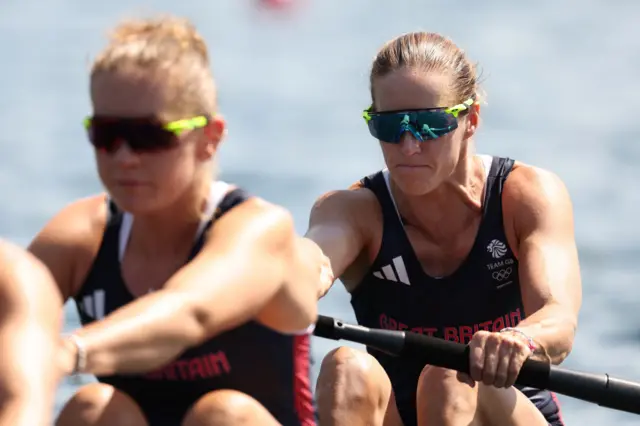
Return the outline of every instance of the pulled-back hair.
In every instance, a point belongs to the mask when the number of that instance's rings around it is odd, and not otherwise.
[[[167,16],[156,18],[127,20],[116,26],[111,32],[108,44],[96,58],[91,69],[91,77],[103,72],[116,72],[133,67],[145,71],[166,71],[169,79],[168,84],[173,85],[172,108],[183,114],[214,114],[216,106],[215,86],[210,68],[209,57],[205,41],[190,22],[186,19]]]
[[[439,34],[427,32],[414,32],[399,36],[385,43],[374,58],[370,76],[370,83],[372,102],[375,106],[374,84],[376,79],[383,77],[394,71],[404,68],[422,70],[427,72],[434,71],[445,73],[451,76],[451,102],[456,103],[463,102],[470,98],[480,102],[480,89],[475,65],[470,62],[465,53],[450,40]]]

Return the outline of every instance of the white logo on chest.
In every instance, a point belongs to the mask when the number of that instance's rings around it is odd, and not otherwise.
[[[405,265],[403,260],[401,256],[398,256],[392,259],[392,263],[382,266],[381,271],[374,271],[373,276],[382,280],[386,280],[396,282],[400,282],[407,285],[411,285],[409,279]]]
[[[100,320],[105,317],[105,298],[106,292],[102,289],[97,289],[91,294],[83,297],[82,301],[77,307],[89,317],[93,319]]]
[[[488,244],[487,249],[487,251],[493,256],[491,257],[498,259],[504,256],[507,252],[507,248],[505,244],[499,240],[498,239],[494,239]]]

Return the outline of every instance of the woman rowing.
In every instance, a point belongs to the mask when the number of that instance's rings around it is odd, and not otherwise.
[[[393,358],[369,349],[369,355],[348,347],[337,348],[324,358],[316,391],[321,422],[336,425],[561,425],[560,411],[553,394],[535,389],[512,386],[526,358],[533,356],[557,364],[571,351],[581,300],[581,285],[570,198],[561,180],[551,172],[506,158],[475,155],[474,136],[480,120],[480,95],[475,69],[463,52],[451,41],[435,33],[411,33],[386,42],[374,60],[370,76],[372,104],[363,114],[371,135],[380,142],[387,168],[363,179],[348,190],[328,193],[318,200],[311,213],[308,237],[319,245],[352,296],[351,302],[359,323],[371,327],[413,331],[470,344],[470,378],[414,360]]]
[[[295,234],[290,213],[212,177],[213,160],[225,132],[225,121],[216,111],[216,90],[210,71],[206,44],[188,22],[174,18],[124,22],[115,29],[110,43],[92,65],[90,85],[93,114],[84,121],[95,152],[98,174],[108,193],[77,200],[58,213],[37,236],[29,248],[50,267],[65,298],[74,297],[84,326],[64,342],[65,371],[95,374],[100,382],[82,387],[66,405],[57,421],[58,425],[271,425],[314,425],[309,375],[309,331],[316,318],[317,282],[324,259],[318,248]]]

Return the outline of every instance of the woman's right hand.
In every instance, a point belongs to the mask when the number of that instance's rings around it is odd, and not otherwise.
[[[65,377],[73,374],[76,367],[78,352],[77,346],[67,337],[61,337],[59,341],[58,348],[57,358],[56,358],[59,377]]]

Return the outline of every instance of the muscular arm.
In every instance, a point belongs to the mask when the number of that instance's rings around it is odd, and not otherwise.
[[[295,234],[291,216],[282,209],[258,200],[250,200],[238,206],[221,218],[212,229],[206,244],[196,258],[180,270],[167,282],[162,290],[138,299],[114,312],[103,320],[88,325],[76,333],[85,346],[88,354],[86,371],[98,375],[149,371],[166,364],[190,347],[195,346],[220,333],[238,326],[259,315],[268,303],[284,286],[294,282],[296,277],[291,276],[291,270],[299,271],[294,260]],[[292,325],[304,329],[315,321],[316,309],[307,309],[307,317],[299,318],[300,324]],[[308,297],[314,306],[316,298]]]
[[[561,363],[571,351],[574,339],[582,297],[581,282],[577,249],[575,241],[572,205],[567,190],[558,177],[548,172],[526,167],[515,169],[510,178],[516,178],[505,187],[510,199],[505,202],[505,213],[510,209],[508,216],[514,218],[513,226],[517,240],[517,255],[519,260],[522,297],[527,318],[518,325],[519,329],[534,339],[539,348],[533,356],[549,360],[555,364]]]
[[[14,246],[7,243],[0,243],[0,346],[2,353],[0,360],[0,426],[47,426],[51,424],[55,393],[59,377],[55,356],[63,318],[62,301],[49,272],[44,265],[29,254]]]
[[[358,219],[358,209],[363,204],[360,199],[366,195],[358,192],[367,190],[351,190],[349,191],[340,191],[327,193],[318,199],[312,209],[309,221],[309,227],[305,237],[317,244],[330,261],[333,277],[340,277],[355,260],[363,250],[366,244],[365,235],[362,224]],[[332,284],[321,283],[322,287],[318,289],[320,299],[329,291]]]
[[[84,279],[85,274],[92,263],[101,241],[107,215],[107,208],[105,195],[101,194],[76,201],[66,206],[51,219],[37,235],[28,247],[29,251],[47,266],[54,278],[55,282],[61,293],[64,301],[73,296],[76,290],[76,285],[80,278]]]

